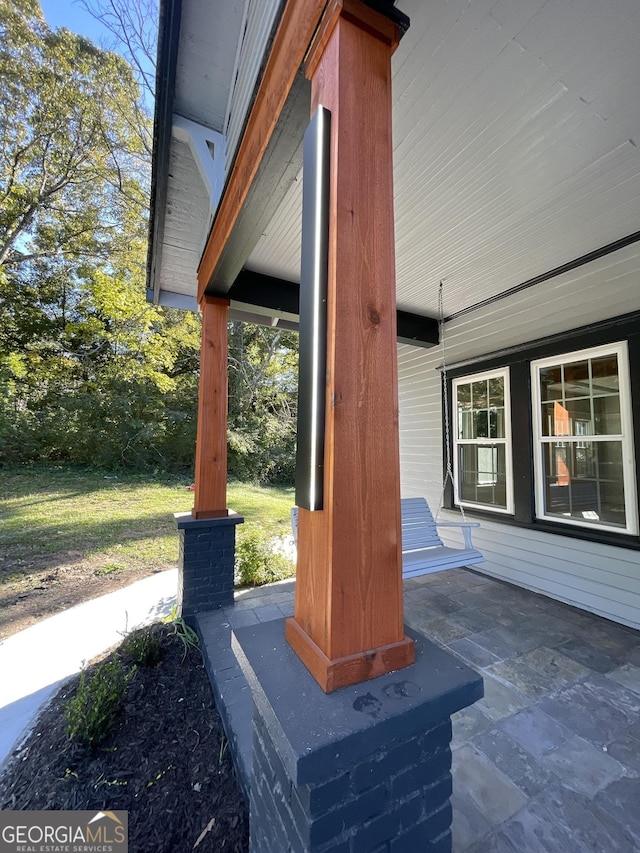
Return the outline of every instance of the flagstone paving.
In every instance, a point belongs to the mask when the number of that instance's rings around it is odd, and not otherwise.
[[[485,698],[453,717],[453,848],[456,853],[591,853],[631,853],[640,849],[640,632],[467,569],[455,569],[405,581],[405,618],[408,624],[463,659],[484,676]],[[250,768],[250,693],[229,646],[231,629],[293,614],[293,582],[289,581],[256,590],[237,591],[235,606],[199,616],[198,622],[205,648],[207,665],[219,706],[245,769]]]

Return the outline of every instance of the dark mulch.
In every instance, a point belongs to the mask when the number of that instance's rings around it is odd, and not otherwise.
[[[129,853],[179,853],[183,851],[245,853],[248,849],[248,814],[234,774],[227,743],[199,650],[185,647],[170,625],[160,624],[151,629],[161,639],[162,659],[154,668],[139,666],[128,688],[124,707],[113,731],[94,751],[67,738],[64,706],[78,688],[78,677],[65,685],[40,717],[30,736],[0,778],[0,809],[48,809],[129,810]]]

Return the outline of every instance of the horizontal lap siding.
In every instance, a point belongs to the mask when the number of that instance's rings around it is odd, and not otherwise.
[[[436,370],[438,359],[435,350],[427,350],[404,345],[398,347],[399,367],[400,428],[400,455],[402,490],[402,497],[424,496],[435,514],[440,499],[442,488],[442,426],[440,416],[441,409],[439,375]]]
[[[640,629],[640,585],[638,575],[638,552],[601,545],[525,529],[490,523],[483,520],[480,528],[474,531],[474,545],[485,555],[485,562],[476,568],[493,576],[537,591]]]
[[[449,322],[446,328],[446,355],[448,365],[546,337],[640,309],[640,247],[636,244],[605,258]],[[473,531],[473,543],[486,558],[477,570],[550,596],[636,628],[640,628],[640,552],[504,524],[482,519],[480,528]],[[441,348],[426,350],[403,345],[398,347],[402,497],[425,496],[435,513],[441,498],[443,474],[442,416],[439,367],[442,363]],[[462,545],[455,531],[441,536],[447,545]],[[460,515],[445,512],[439,520],[455,520]]]

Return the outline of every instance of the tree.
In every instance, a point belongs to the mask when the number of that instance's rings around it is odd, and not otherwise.
[[[229,470],[231,475],[243,480],[291,483],[294,475],[297,410],[297,385],[298,333],[249,324],[234,322],[229,325],[229,418],[228,422]]]
[[[149,157],[139,130],[139,89],[132,70],[125,59],[65,30],[53,31],[44,23],[37,1],[0,2],[0,218],[0,462],[14,462],[45,458],[104,464],[189,466],[193,452],[195,388],[197,384],[198,318],[149,306],[144,299]]]
[[[145,286],[151,133],[148,102],[153,0],[86,0],[85,7],[106,24],[135,67],[124,58],[65,30],[53,31],[43,22],[38,0],[0,0],[0,201],[0,464],[46,460],[113,466],[186,470],[193,464],[199,364],[200,316],[146,304]],[[229,472],[244,479],[290,481],[294,475],[297,335],[277,330],[233,323],[230,327]]]
[[[298,337],[296,333],[236,322],[229,324],[229,407],[228,428],[229,474],[244,480],[292,482],[294,477],[297,408],[297,367]],[[109,46],[117,49],[130,61],[140,88],[153,98],[155,77],[155,42],[157,14],[157,0],[81,0],[83,7],[108,30],[112,38]]]
[[[52,31],[43,21],[38,3],[33,0],[0,0],[0,76],[4,83],[0,91],[0,267],[20,275],[26,265],[39,260],[67,258],[112,260],[114,253],[126,247],[131,230],[140,235],[144,234],[144,219],[139,215],[146,208],[148,195],[148,166],[146,152],[126,115],[139,99],[139,90],[128,63],[116,54],[101,51],[87,40],[66,30]]]
[[[128,116],[135,118],[135,128],[150,161],[152,154],[153,141],[151,132],[150,109],[155,97],[155,75],[158,15],[158,4],[155,0],[87,0],[82,0],[82,6],[98,21],[111,36],[111,41],[106,45],[126,58],[142,93],[142,99],[136,102],[134,114]]]

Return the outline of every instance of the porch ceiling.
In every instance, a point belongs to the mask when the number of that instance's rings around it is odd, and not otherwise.
[[[399,0],[398,6],[411,17],[411,26],[394,57],[394,142],[398,307],[436,317],[439,280],[445,282],[445,312],[450,315],[640,231],[640,64],[636,58],[640,34],[640,6],[636,0],[455,0],[430,5],[419,0]],[[179,159],[191,157],[188,147],[174,142],[167,208],[180,212],[163,243],[159,272],[163,288],[188,295],[196,294],[196,270],[203,239],[203,222],[208,223],[208,207],[198,210],[198,171]],[[235,53],[216,27],[197,27],[197,42],[181,36],[175,101],[192,117],[216,129],[213,87],[221,104],[228,89]],[[246,260],[248,269],[294,282],[299,278],[301,181],[293,181],[275,215]],[[201,4],[200,0],[183,0],[183,18]],[[189,68],[182,55],[194,50],[198,61]],[[219,21],[235,3],[224,3],[224,15],[211,13]],[[210,50],[201,42],[211,38]]]

